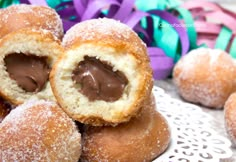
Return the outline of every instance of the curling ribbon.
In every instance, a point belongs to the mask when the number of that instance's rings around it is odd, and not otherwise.
[[[135,8],[135,0],[72,0],[68,1],[62,0],[56,0],[57,5],[53,4],[52,1],[47,0],[21,0],[21,3],[28,3],[40,5],[45,5],[50,4],[50,6],[55,8],[59,15],[61,16],[65,30],[67,30],[72,26],[78,22],[93,18],[104,17],[112,18],[120,21],[126,24],[139,34],[144,41],[148,46],[148,53],[150,57],[151,63],[154,73],[154,79],[162,79],[167,77],[170,75],[174,65],[174,62],[180,57],[187,53],[189,49],[189,40],[186,29],[183,27],[176,26],[172,26],[172,24],[181,24],[177,17],[174,16],[166,11],[160,10],[168,7],[175,7],[180,4],[175,1],[166,0],[158,1],[151,1],[156,3],[157,7],[151,10],[147,8],[146,12],[139,9]],[[172,33],[171,35],[166,29],[160,27],[159,20],[163,23],[169,24],[169,32],[171,29]],[[146,22],[146,28],[139,22],[144,21]],[[155,10],[158,8],[159,10]]]
[[[183,7],[189,10],[192,14],[194,20],[195,28],[197,33],[198,39],[197,44],[200,45],[204,45],[211,48],[216,48],[224,50],[230,53],[230,55],[234,58],[236,58],[236,40],[235,36],[236,30],[236,14],[226,9],[215,3],[200,0],[198,1],[190,1],[183,4],[182,7]],[[210,20],[212,21],[207,21]]]
[[[95,0],[20,0],[21,3],[28,3],[42,5],[48,5],[56,10],[62,19],[65,31],[78,22],[93,18],[104,17],[112,18],[120,21],[128,25],[136,31],[148,46],[148,52],[150,57],[155,79],[163,79],[170,75],[175,62],[177,62],[179,58],[186,54],[189,50],[204,46],[212,48],[217,48],[228,51],[232,57],[236,58],[236,40],[235,36],[236,28],[236,13],[230,11],[215,3],[200,0],[196,1],[189,1],[181,4],[179,0]],[[11,4],[19,3],[19,0],[0,1],[0,7],[6,7]],[[207,21],[210,19],[215,21]]]

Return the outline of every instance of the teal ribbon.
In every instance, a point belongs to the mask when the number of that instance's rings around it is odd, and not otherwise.
[[[184,20],[184,24],[188,34],[190,42],[190,49],[194,49],[198,47],[197,42],[197,34],[194,24],[194,20],[190,11],[186,9],[178,7],[174,8],[173,10],[178,12],[179,14],[179,18]]]
[[[181,57],[181,53],[179,36],[178,35],[171,24],[169,24],[158,17],[157,16],[153,16],[154,24],[153,22],[154,26],[155,29],[153,35],[154,33],[154,39],[152,45],[155,46],[162,48],[166,55],[174,59],[175,63]],[[140,0],[136,0],[135,5],[136,3],[137,8],[143,11],[148,11],[154,9],[165,10],[169,8],[175,8],[181,4],[180,1],[176,0],[144,0],[146,1]],[[144,18],[141,22],[142,27],[146,29],[146,22]]]
[[[232,57],[232,58],[236,59],[236,38],[234,38],[233,43],[232,41],[231,47],[229,52]]]
[[[228,28],[224,26],[225,27],[222,27],[221,31],[218,36],[216,41],[215,48],[223,50],[226,50],[232,36],[232,31]]]
[[[158,34],[155,38],[155,41],[157,41],[157,46],[163,49],[167,56],[168,56],[174,59],[175,63],[178,59],[178,54],[180,57],[180,52],[178,52],[178,49],[180,45],[179,41],[179,37],[178,35],[171,25],[173,24],[168,24],[168,23],[162,20],[159,29],[159,36]]]
[[[170,8],[174,8],[180,5],[182,3],[178,0],[136,0],[135,3],[136,6],[139,10],[146,11],[154,9],[164,10]]]
[[[19,0],[0,0],[0,8],[5,8],[13,4],[19,4]]]

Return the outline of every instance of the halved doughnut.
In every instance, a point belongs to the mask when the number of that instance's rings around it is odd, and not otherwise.
[[[52,72],[50,76],[50,81],[54,94],[62,108],[74,119],[84,123],[95,125],[114,125],[119,123],[128,121],[133,116],[135,116],[144,103],[149,97],[153,86],[152,71],[147,53],[146,46],[134,31],[126,25],[111,19],[104,18],[102,19],[93,19],[82,22],[72,27],[65,35],[62,42],[65,48],[65,52],[53,68]]]
[[[7,35],[0,40],[0,93],[2,97],[13,104],[18,105],[22,103],[31,98],[51,100],[55,100],[53,93],[52,93],[49,81],[49,74],[54,63],[63,52],[63,49],[60,44],[60,41],[54,37],[51,33],[46,30],[36,30],[29,28],[23,28],[25,29],[18,30]]]

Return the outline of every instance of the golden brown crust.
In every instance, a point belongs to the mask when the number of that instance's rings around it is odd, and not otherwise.
[[[231,94],[229,98],[227,100],[224,107],[224,113],[225,127],[228,134],[234,146],[236,146],[236,93],[232,93],[234,94]]]
[[[0,40],[0,47],[5,46],[9,41],[10,39],[12,42],[12,37],[14,37],[16,35],[22,35],[22,37],[29,35],[31,35],[35,37],[39,43],[42,42],[49,42],[47,43],[53,42],[57,43],[59,46],[61,43],[62,42],[49,32],[45,30],[36,30],[29,27],[29,28],[20,29],[15,31],[11,32],[12,33],[5,36],[1,39]]]
[[[236,67],[234,61],[228,54],[223,51],[215,49],[209,49],[201,48],[192,51],[184,57],[175,65],[173,73],[174,82],[177,87],[180,94],[185,100],[195,103],[199,103],[205,106],[212,108],[222,108],[225,102],[231,93],[233,93],[236,89]]]
[[[44,29],[49,31],[53,34],[58,38],[61,39],[63,35],[63,29],[61,20],[59,16],[54,9],[44,6],[40,6],[21,4],[19,5],[13,5],[4,9],[0,9],[0,38],[10,33],[11,32],[24,28],[29,27],[37,29]]]
[[[19,105],[23,103],[21,102],[20,102],[17,100],[15,100],[17,99],[9,95],[6,95],[3,91],[2,93],[0,89],[0,96],[2,96],[4,100],[6,100],[10,102],[10,103],[14,105]]]
[[[5,102],[7,101],[3,101],[5,100],[0,97],[0,124],[4,118],[10,113],[11,109],[11,105],[7,103]]]
[[[87,126],[83,135],[83,149],[81,157],[81,161],[118,161],[122,162],[133,161],[140,162],[147,161],[151,161],[165,151],[170,141],[170,133],[168,125],[166,121],[163,116],[159,113],[155,111],[155,105],[152,100],[151,103],[147,104],[142,110],[139,116],[131,119],[128,123],[123,123],[115,127],[97,127]]]
[[[81,151],[81,146],[80,142],[81,138],[80,134],[77,129],[74,122],[60,109],[60,107],[53,103],[44,101],[31,101],[14,109],[3,121],[0,125],[0,140],[1,152],[0,161],[66,161],[71,162],[78,161]]]

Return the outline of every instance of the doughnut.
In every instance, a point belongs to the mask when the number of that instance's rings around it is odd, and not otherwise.
[[[236,68],[234,60],[232,59],[230,55],[223,51],[218,49],[200,48],[195,50],[190,51],[186,56],[181,58],[177,63],[174,68],[173,73],[173,79],[179,93],[185,100],[193,103],[200,104],[207,107],[217,109],[222,109],[225,102],[231,93],[233,93],[236,89]]]
[[[144,103],[149,97],[153,86],[152,71],[145,44],[131,28],[115,20],[103,18],[87,20],[77,24],[67,31],[61,43],[65,49],[65,53],[60,58],[53,68],[50,77],[50,81],[53,92],[58,102],[65,112],[74,119],[85,124],[100,125],[114,125],[127,121],[133,116],[135,116]]]
[[[137,117],[132,118],[128,123],[122,123],[115,127],[109,126],[98,127],[90,126],[86,126],[83,135],[83,142],[82,149],[81,162],[91,161],[96,162],[103,161],[138,162],[151,161],[158,157],[162,153],[166,150],[170,141],[170,132],[167,121],[165,119],[160,113],[155,110],[155,104],[154,99],[143,107],[140,113]]]
[[[4,118],[9,114],[12,108],[10,104],[5,101],[5,100],[0,97],[0,124]]]
[[[52,93],[49,81],[49,75],[52,66],[57,59],[60,54],[64,52],[59,40],[58,40],[49,32],[45,30],[36,30],[29,28],[25,28],[13,32],[3,37],[0,41],[0,94],[4,99],[8,101],[14,105],[18,105],[23,103],[29,99],[33,98],[38,99],[55,100],[53,93]]]
[[[235,119],[236,113],[236,93],[232,93],[234,94],[231,94],[229,98],[227,100],[224,106],[224,114],[225,128],[228,135],[234,147],[236,147],[236,117]]]
[[[31,100],[19,106],[10,112],[10,114],[4,119],[0,125],[0,153],[1,151],[0,161],[10,162],[11,161],[49,161],[54,162],[58,161],[77,162],[79,159],[81,152],[81,135],[78,130],[75,124],[61,108],[53,102],[45,101],[41,100],[36,101]]]
[[[40,6],[23,4],[19,4],[17,5],[13,5],[6,8],[0,10],[0,38],[1,38],[6,35],[13,31],[20,29],[29,27],[37,29],[41,28],[49,31],[58,38],[61,39],[63,36],[63,29],[62,22],[59,16],[55,10],[49,7],[44,6]]]

